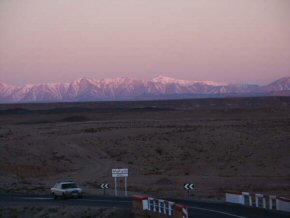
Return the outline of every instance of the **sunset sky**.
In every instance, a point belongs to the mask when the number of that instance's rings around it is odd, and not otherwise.
[[[236,83],[252,83],[265,84],[284,76],[290,76],[290,0],[284,0],[107,0],[0,0],[0,82],[18,85],[30,83],[55,82],[68,82],[81,77],[89,77],[99,79],[125,76],[140,79],[150,79],[155,76],[161,75],[190,80],[211,80],[219,82]]]

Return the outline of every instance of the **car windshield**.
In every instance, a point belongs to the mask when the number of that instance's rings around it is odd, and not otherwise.
[[[65,183],[67,184],[62,184],[62,189],[76,188],[77,188],[77,185],[74,183]]]

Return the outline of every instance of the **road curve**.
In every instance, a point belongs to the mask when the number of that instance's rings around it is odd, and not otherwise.
[[[290,218],[290,213],[283,212],[272,210],[267,210],[260,208],[246,207],[241,205],[222,203],[204,202],[196,201],[192,201],[176,199],[168,199],[170,200],[187,206],[189,214],[190,214],[190,218],[206,218],[210,217],[219,218]]]
[[[88,196],[81,199],[70,199],[66,200],[58,199],[54,200],[51,196],[45,195],[35,195],[13,194],[0,194],[0,206],[8,207],[15,206],[85,206],[107,208],[119,208],[128,209],[132,208],[132,198],[128,197],[96,196]],[[239,205],[226,204],[191,201],[176,199],[168,199],[173,201],[188,206],[189,218],[208,218],[210,217],[219,218],[279,218],[290,217],[290,213],[284,213],[280,212],[261,209],[244,207]]]

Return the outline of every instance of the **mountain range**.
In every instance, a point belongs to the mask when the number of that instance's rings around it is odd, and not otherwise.
[[[87,78],[81,78],[69,83],[47,83],[30,85],[16,86],[0,83],[0,103],[17,103],[40,102],[62,102],[85,101],[103,101],[142,100],[165,99],[196,98],[234,97],[249,96],[269,96],[273,95],[290,96],[290,77],[281,78],[267,85],[261,86],[254,84],[232,84],[220,83],[209,81],[196,81],[180,80],[163,76],[158,76],[150,80],[141,80],[124,77],[111,79],[103,79],[99,80]]]

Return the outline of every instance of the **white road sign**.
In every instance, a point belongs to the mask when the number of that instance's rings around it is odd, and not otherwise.
[[[190,190],[188,189],[194,189],[194,184],[190,183],[186,183],[188,184],[184,184],[184,189]]]
[[[112,177],[128,177],[128,169],[126,168],[122,168],[124,169],[112,169]]]
[[[125,196],[127,196],[127,182],[128,172],[128,168],[118,168],[116,169],[112,169],[112,177],[116,178],[115,179],[115,196],[117,196],[117,178],[120,177],[125,177]]]

